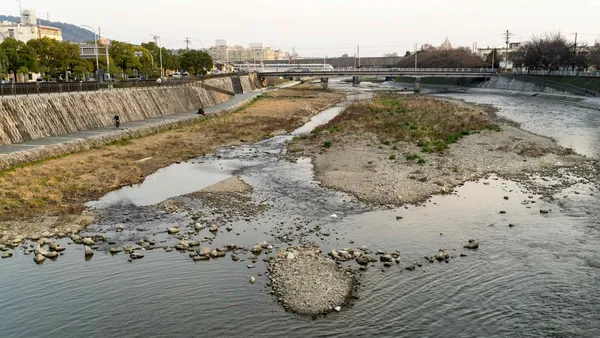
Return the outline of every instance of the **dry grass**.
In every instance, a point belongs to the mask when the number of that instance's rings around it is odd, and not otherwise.
[[[408,142],[416,142],[426,152],[443,151],[448,145],[457,141],[463,136],[484,129],[497,129],[498,127],[490,122],[483,112],[478,112],[460,105],[446,101],[423,97],[408,96],[386,93],[377,96],[369,102],[358,103],[353,105],[326,125],[313,131],[311,138],[317,139],[327,148],[335,144],[333,140],[346,135],[354,135],[364,133],[374,133],[383,145],[391,145],[401,141]]]
[[[264,95],[247,106],[232,113],[209,117],[194,124],[141,138],[118,142],[100,148],[11,169],[0,173],[0,222],[30,221],[39,216],[60,216],[77,214],[84,210],[83,203],[100,197],[110,191],[125,185],[139,183],[148,175],[159,169],[175,162],[204,155],[224,146],[257,141],[276,131],[293,129],[304,122],[307,118],[342,98],[341,94],[301,86],[296,88],[284,89]],[[152,158],[139,163],[135,161],[149,157]]]

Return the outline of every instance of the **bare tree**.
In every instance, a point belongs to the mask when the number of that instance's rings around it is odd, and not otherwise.
[[[573,56],[570,49],[570,46],[565,38],[560,33],[552,34],[547,34],[543,37],[532,36],[531,40],[522,45],[512,56],[515,65],[524,66],[529,69],[556,70],[573,66]]]
[[[589,65],[594,66],[596,70],[600,71],[600,45],[597,45],[592,48],[588,58]]]

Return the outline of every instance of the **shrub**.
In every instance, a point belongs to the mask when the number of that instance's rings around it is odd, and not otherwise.
[[[390,154],[389,156],[389,160],[395,160],[396,159],[396,155],[394,154]]]
[[[332,144],[331,141],[328,140],[324,142],[323,145],[324,148],[330,148]]]

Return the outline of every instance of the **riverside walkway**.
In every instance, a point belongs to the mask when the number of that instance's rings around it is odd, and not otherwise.
[[[112,126],[93,129],[55,136],[32,140],[20,143],[0,146],[0,156],[18,152],[26,150],[30,150],[46,146],[49,146],[71,141],[115,132],[116,128]],[[205,114],[215,114],[224,111],[229,110],[245,101],[250,100],[264,93],[296,85],[299,82],[289,82],[270,88],[258,89],[248,93],[235,95],[232,99],[212,107],[204,108]],[[195,115],[198,111],[189,111],[187,112],[141,120],[124,123],[121,124],[119,130],[132,130],[142,127],[163,122],[172,121],[185,120]]]

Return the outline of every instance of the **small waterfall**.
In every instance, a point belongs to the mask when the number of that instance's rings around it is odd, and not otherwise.
[[[250,80],[249,76],[240,76],[240,81],[242,86],[243,92],[244,93],[246,93],[251,91],[254,89]]]
[[[102,127],[111,125],[113,116],[118,115],[123,122],[127,122],[174,114],[194,110],[200,107],[209,107],[229,100],[232,96],[219,92],[206,90],[195,84],[185,86],[115,90],[108,91],[75,93],[20,97],[8,97],[0,99],[0,145],[4,145]],[[203,81],[208,85],[233,92],[233,86],[230,78],[217,78]]]

